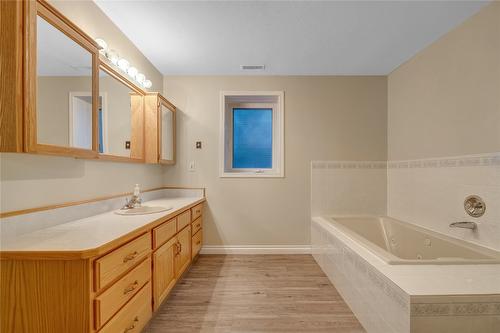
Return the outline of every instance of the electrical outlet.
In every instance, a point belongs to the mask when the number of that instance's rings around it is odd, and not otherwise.
[[[202,142],[201,141],[197,141],[196,144],[196,149],[201,149],[202,147]]]
[[[196,168],[195,161],[189,161],[188,164],[188,171],[193,172],[197,169]]]

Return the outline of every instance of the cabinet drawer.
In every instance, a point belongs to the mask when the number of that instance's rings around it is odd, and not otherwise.
[[[95,278],[95,291],[99,290],[104,287],[117,278],[123,273],[136,264],[151,252],[151,241],[150,232],[143,235],[100,258],[95,261],[94,280]]]
[[[95,309],[95,327],[99,328],[106,322],[130,299],[151,279],[151,259],[147,258],[144,262],[140,264],[130,272],[114,284],[102,294],[94,299]]]
[[[177,220],[178,219],[174,218],[153,229],[153,246],[155,249],[159,247],[166,242],[177,233]]]
[[[191,214],[190,210],[188,210],[183,213],[177,216],[177,231],[180,231],[185,227],[190,224],[191,220]]]
[[[194,258],[199,252],[202,246],[202,230],[199,230],[196,234],[192,236],[192,258]]]
[[[191,209],[192,220],[194,221],[195,220],[202,215],[203,209],[203,203],[201,203],[192,208]]]
[[[200,216],[199,218],[192,222],[192,234],[196,234],[196,232],[202,228],[202,217]]]
[[[103,327],[100,333],[139,333],[152,316],[151,293],[151,283],[149,282]]]

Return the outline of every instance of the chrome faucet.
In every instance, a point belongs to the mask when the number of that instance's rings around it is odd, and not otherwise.
[[[136,184],[134,188],[133,195],[130,200],[126,198],[126,204],[120,209],[124,210],[131,209],[138,207],[141,207],[142,200],[140,196],[140,189],[138,184]]]
[[[463,228],[468,229],[475,230],[477,229],[477,225],[475,222],[471,222],[461,221],[459,222],[454,222],[449,225],[451,227]]]

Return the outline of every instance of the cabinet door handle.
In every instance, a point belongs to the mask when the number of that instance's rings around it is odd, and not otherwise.
[[[138,282],[137,280],[135,281],[127,287],[124,290],[123,294],[125,295],[129,293],[134,291],[137,287],[139,283]]]
[[[129,261],[134,259],[138,254],[137,250],[136,252],[135,250],[134,252],[127,255],[123,258],[123,262],[125,263]]]
[[[132,323],[129,327],[125,328],[126,329],[122,332],[126,333],[134,329],[136,324],[139,320],[140,319],[136,316],[134,319],[133,323]]]
[[[182,243],[179,242],[179,253],[182,252]]]
[[[175,243],[175,255],[178,255],[180,251],[179,248],[179,243],[177,243],[179,242]]]

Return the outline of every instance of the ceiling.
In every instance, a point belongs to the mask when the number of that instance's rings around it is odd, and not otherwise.
[[[166,75],[223,75],[248,74],[281,75],[386,75],[408,59],[475,13],[489,1],[160,1],[120,1],[96,0],[97,4],[160,71]],[[242,71],[240,65],[266,65],[265,71]]]

